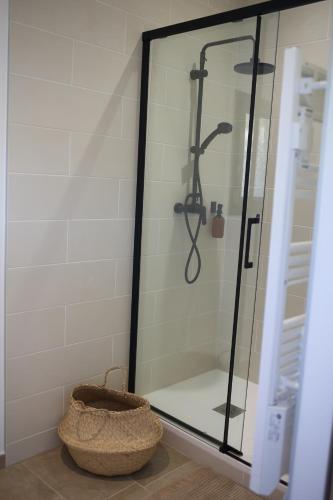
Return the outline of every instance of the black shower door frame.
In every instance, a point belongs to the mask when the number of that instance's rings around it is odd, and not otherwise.
[[[258,58],[260,43],[261,16],[314,3],[318,3],[324,0],[272,0],[258,4],[221,13],[144,32],[142,36],[142,58],[139,127],[137,175],[133,269],[130,338],[129,369],[129,390],[135,393],[137,344],[139,305],[142,227],[145,171],[149,75],[150,53],[150,44],[153,40],[209,27],[256,17],[257,19],[251,92],[248,135],[244,182],[242,214],[234,312],[229,371],[224,433],[222,442],[211,437],[153,406],[154,410],[171,421],[212,442],[220,447],[220,451],[232,456],[245,463],[251,465],[242,459],[240,452],[228,444],[229,425],[237,334],[239,305],[243,265],[244,246],[247,214],[248,193],[251,164],[251,157],[256,91]]]

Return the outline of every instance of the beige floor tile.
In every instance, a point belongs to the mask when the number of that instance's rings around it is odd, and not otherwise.
[[[149,498],[150,494],[146,489],[141,486],[137,484],[130,486],[124,490],[114,495],[109,499],[107,500],[143,500]]]
[[[204,500],[219,498],[226,500],[258,500],[262,498],[257,496],[235,482],[215,473],[210,469],[195,463],[172,448],[161,444],[151,462],[141,471],[129,477],[120,477],[108,478],[90,474],[78,468],[74,463],[65,448],[57,448],[0,471],[0,500],[149,500],[186,500],[193,497]]]
[[[144,486],[158,479],[168,473],[176,469],[180,466],[184,464],[189,461],[189,458],[181,454],[172,448],[168,447],[161,443],[158,447],[155,455],[151,461],[140,471],[133,475],[133,478],[139,483]]]
[[[123,477],[109,478],[93,475],[78,468],[73,461],[65,448],[56,448],[56,449],[32,458],[24,462],[27,468],[33,472],[44,481],[58,491],[67,500],[104,500],[131,485],[134,484],[132,479],[126,476]]]
[[[0,496],[1,500],[60,500],[61,497],[41,481],[31,472],[27,468],[20,464],[18,464],[0,471]]]
[[[154,482],[146,488],[151,492],[150,500],[183,500],[192,498],[196,498],[204,500],[214,499],[233,500],[258,500],[262,498],[254,494],[245,488],[222,476],[216,474],[210,469],[190,462],[177,470]]]
[[[181,480],[186,477],[190,474],[195,472],[200,469],[199,465],[191,461],[185,463],[181,466],[165,475],[158,478],[146,486],[147,490],[153,495],[157,494],[162,489],[168,487],[172,483]]]

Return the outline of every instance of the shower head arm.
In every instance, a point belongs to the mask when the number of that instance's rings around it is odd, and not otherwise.
[[[212,42],[205,44],[201,50],[200,55],[200,69],[203,69],[206,59],[206,53],[207,49],[211,47],[234,43],[245,41],[252,41],[253,45],[253,49],[254,48],[255,42],[255,38],[251,35],[245,35],[245,36],[229,38],[229,39],[220,40]]]

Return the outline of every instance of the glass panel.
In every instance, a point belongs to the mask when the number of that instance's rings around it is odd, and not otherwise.
[[[152,41],[151,48],[146,169],[145,175],[137,363],[136,392],[146,395],[154,406],[173,417],[219,441],[223,439],[224,423],[223,406],[226,401],[230,346],[232,330],[239,242],[239,229],[243,200],[242,190],[247,140],[247,126],[250,107],[252,76],[234,71],[234,65],[249,60],[253,50],[256,22],[256,18],[237,23],[233,23]],[[203,75],[202,114],[200,125],[200,74],[190,71],[200,69],[200,53],[205,44],[226,40],[231,37],[244,39],[206,47],[204,68],[208,73]],[[211,203],[223,204],[223,215],[225,219],[224,238],[213,237],[213,224],[217,236],[224,222],[216,212],[211,214]],[[188,260],[192,245],[189,228],[193,236],[198,231],[196,246]],[[192,151],[196,139],[202,150]],[[246,51],[246,60],[240,59]]]
[[[246,410],[238,420],[230,418],[228,444],[243,452],[243,458],[251,463],[252,456],[252,444],[254,436],[254,425],[259,363],[260,341],[259,333],[261,328],[263,310],[263,300],[262,279],[268,256],[261,255],[259,265],[259,257],[262,217],[264,225],[268,223],[263,214],[267,160],[271,119],[271,111],[274,76],[274,72],[258,75],[257,80],[250,176],[247,210],[247,230],[250,219],[255,222],[255,218],[259,215],[260,223],[252,224],[249,259],[253,264],[252,268],[244,269],[245,259],[244,254],[241,282],[239,311],[237,329],[237,339],[231,403],[236,407]],[[262,15],[259,57],[261,62],[275,66],[276,50],[279,14]],[[242,57],[250,56],[246,51]],[[244,236],[246,244],[247,231]],[[270,146],[272,154],[273,142]],[[265,203],[269,202],[269,195]]]

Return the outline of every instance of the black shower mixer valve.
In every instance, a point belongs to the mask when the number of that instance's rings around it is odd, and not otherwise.
[[[199,203],[195,202],[192,203],[187,205],[186,209],[188,213],[197,214],[201,215],[201,223],[205,226],[207,222],[206,211],[206,206],[204,205],[201,206]],[[184,209],[184,204],[180,202],[176,202],[174,206],[174,212],[178,214],[180,214],[184,213],[185,207]]]

